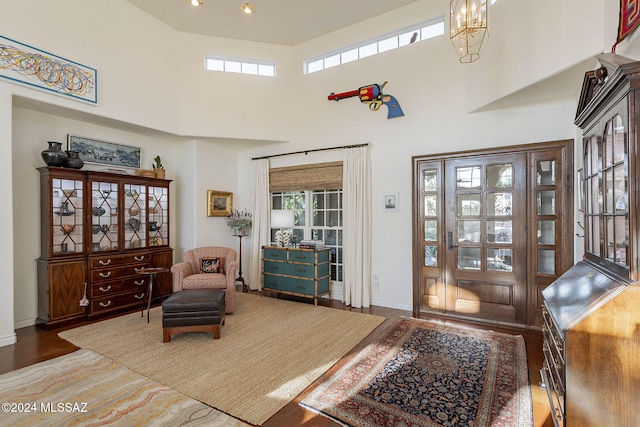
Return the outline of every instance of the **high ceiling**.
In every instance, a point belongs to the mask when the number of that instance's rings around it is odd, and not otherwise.
[[[407,5],[418,0],[249,0],[255,7],[255,12],[249,15],[243,13],[240,7],[246,0],[202,0],[203,4],[198,7],[193,7],[188,0],[127,0],[132,4],[179,31],[221,37],[292,46],[316,37]]]

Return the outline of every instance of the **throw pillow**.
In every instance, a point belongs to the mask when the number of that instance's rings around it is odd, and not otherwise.
[[[212,257],[208,258],[201,258],[201,273],[224,273],[224,257]]]

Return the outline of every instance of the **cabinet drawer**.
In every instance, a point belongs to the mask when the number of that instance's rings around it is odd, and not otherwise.
[[[120,308],[128,305],[141,304],[146,300],[146,289],[135,292],[120,294],[94,299],[91,302],[92,313]]]
[[[289,261],[293,262],[297,262],[315,264],[315,252],[311,251],[300,251],[290,250],[289,253]]]
[[[134,276],[145,277],[139,273],[145,267],[149,267],[149,262],[142,264],[130,265],[119,267],[107,268],[90,271],[90,277],[91,283],[110,281],[120,278]]]
[[[264,251],[264,259],[277,260],[286,260],[287,255],[287,251],[286,250],[282,250],[270,248],[265,248]]]
[[[293,276],[305,278],[314,278],[315,270],[315,265],[303,264],[291,264],[290,267],[289,273]]]
[[[312,280],[296,280],[289,284],[288,289],[284,290],[300,294],[309,295],[314,295],[315,289],[315,282]]]
[[[90,268],[95,269],[101,268],[118,266],[126,264],[139,263],[148,263],[150,259],[149,253],[134,253],[132,254],[116,255],[96,257],[89,260]]]
[[[90,288],[90,294],[91,298],[100,298],[111,295],[135,291],[138,292],[142,290],[146,292],[148,288],[148,278],[141,275],[141,278],[134,277],[126,279],[102,282],[92,284]]]
[[[280,290],[287,290],[291,287],[292,279],[288,277],[273,275],[265,273],[263,280],[263,287],[267,289]]]
[[[264,263],[264,273],[281,274],[290,274],[290,265],[282,262],[280,262],[265,260]]]

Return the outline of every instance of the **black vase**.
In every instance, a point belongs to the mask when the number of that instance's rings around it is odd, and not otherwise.
[[[81,169],[84,165],[84,164],[83,160],[79,157],[79,153],[77,151],[69,150],[71,151],[66,151],[67,155],[67,159],[65,161],[64,166],[68,168],[79,169]]]
[[[68,156],[61,148],[62,143],[52,141],[48,141],[49,147],[41,152],[41,155],[45,163],[49,166],[64,166]]]

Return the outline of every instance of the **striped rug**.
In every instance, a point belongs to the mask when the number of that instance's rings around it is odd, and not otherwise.
[[[3,405],[0,417],[0,426],[27,426],[31,427],[70,426],[203,426],[211,427],[246,426],[248,425],[183,394],[128,369],[90,350],[81,349],[73,353],[0,375],[0,401]]]

